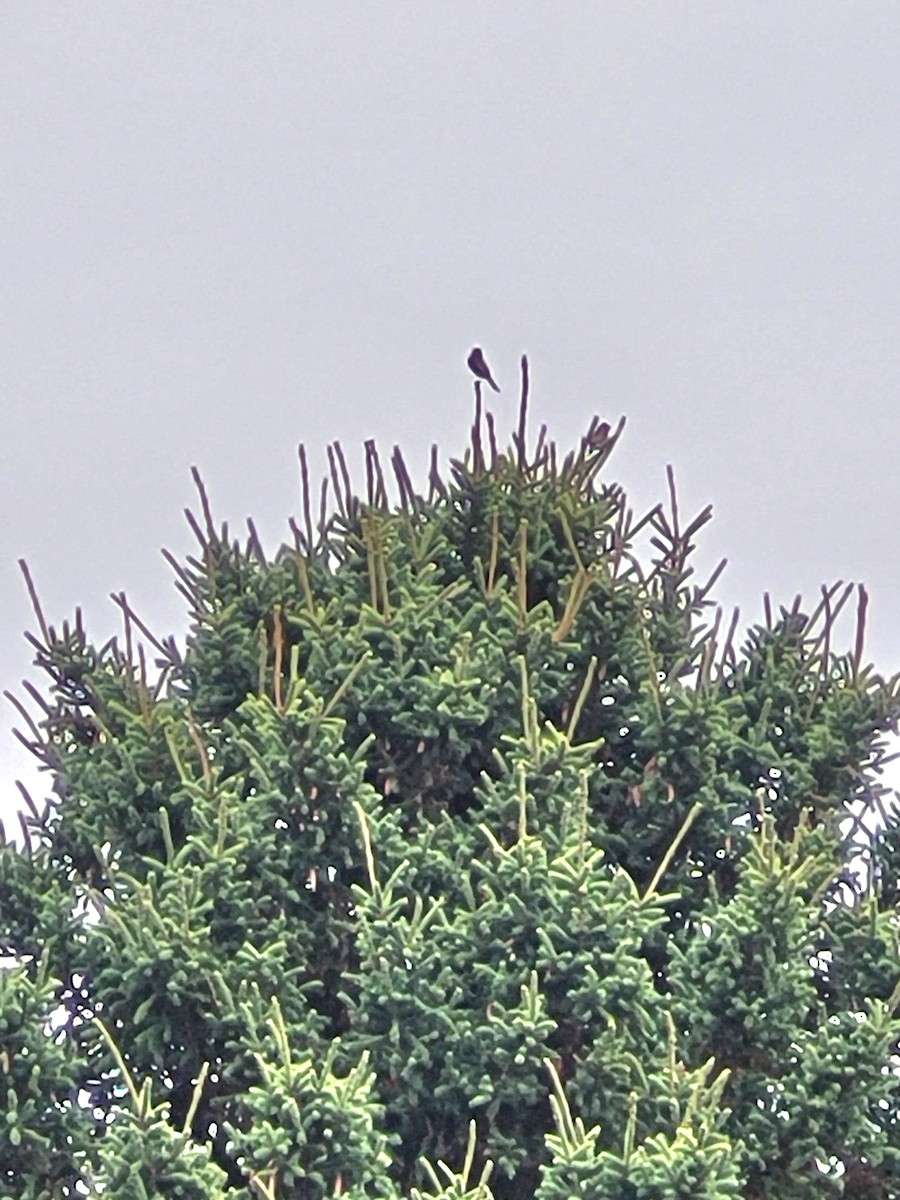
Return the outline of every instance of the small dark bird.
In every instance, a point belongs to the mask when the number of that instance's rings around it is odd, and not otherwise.
[[[591,449],[602,449],[606,444],[610,437],[610,426],[608,422],[598,422],[595,417],[587,434],[586,442]]]
[[[482,351],[479,347],[475,347],[471,352],[466,363],[475,376],[485,381],[492,387],[495,392],[499,392],[500,390],[493,378],[484,358]]]

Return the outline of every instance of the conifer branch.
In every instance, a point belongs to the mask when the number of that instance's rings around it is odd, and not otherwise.
[[[298,454],[300,465],[301,508],[304,522],[304,534],[297,530],[302,544],[302,548],[309,557],[313,555],[315,544],[311,513],[311,497],[307,457],[305,446],[301,443],[298,448]]]
[[[14,706],[27,725],[34,739],[35,745],[40,745],[42,738],[42,733],[25,707],[15,694],[6,689],[3,694],[6,699]],[[49,706],[46,706],[46,710],[49,714]]]
[[[486,596],[492,596],[494,591],[499,553],[499,511],[495,506],[491,515],[491,540],[488,573],[486,584]]]
[[[170,657],[168,649],[149,629],[129,605],[124,592],[116,594],[111,592],[110,597],[121,609],[124,616],[133,622],[154,648],[168,661]]]
[[[261,696],[266,694],[266,682],[268,667],[269,642],[264,623],[260,621],[257,627],[257,694]]]
[[[248,517],[247,519],[248,535],[248,559],[251,551],[255,556],[258,563],[264,568],[267,566],[267,562],[263,547],[257,532],[254,521]]]
[[[132,1101],[136,1115],[142,1115],[141,1095],[138,1090],[130,1071],[115,1041],[100,1017],[95,1016],[94,1021],[109,1049],[124,1080]]]
[[[579,720],[594,680],[598,664],[597,655],[592,655],[589,661],[585,676],[573,709],[567,728],[566,735],[570,743],[573,741]]]
[[[489,469],[494,470],[497,464],[498,458],[498,449],[494,417],[491,411],[487,410],[485,415],[490,451],[490,464]]]
[[[211,768],[208,753],[190,708],[188,707],[185,712],[186,721],[191,739],[197,751],[201,766],[202,776],[205,783],[210,784],[212,777]]]
[[[697,801],[688,812],[680,828],[671,842],[650,882],[642,896],[642,902],[645,903],[653,897],[681,844],[703,807],[702,801]]]
[[[429,503],[432,503],[437,495],[446,500],[448,494],[447,490],[441,477],[438,465],[438,448],[435,443],[431,448],[431,453],[429,475]]]
[[[150,695],[147,680],[147,670],[146,655],[142,644],[138,644],[138,672],[134,685],[138,707],[146,728],[150,729],[153,719]],[[131,681],[131,674],[128,679]]]
[[[349,671],[324,708],[321,717],[322,721],[327,719],[346,694],[354,681],[372,656],[372,649],[367,649]]]
[[[45,647],[49,649],[54,639],[44,616],[30,570],[25,559],[20,557],[18,563],[24,577],[29,596],[32,606]]]
[[[172,836],[171,825],[168,810],[162,805],[158,810],[159,821],[164,843],[166,854],[167,865],[172,866],[176,854]]]
[[[273,610],[273,641],[274,655],[273,678],[273,698],[276,711],[283,712],[282,693],[282,678],[284,643],[284,634],[281,605],[276,603]]]
[[[354,799],[353,804],[360,827],[363,844],[367,872],[371,890],[373,894],[378,894],[378,883],[375,868],[375,864],[367,818],[365,813],[360,803]]]
[[[553,641],[557,643],[563,641],[570,635],[576,619],[593,581],[593,573],[588,569],[581,567],[576,572],[570,585],[563,614],[557,626],[551,636]]]
[[[350,476],[343,450],[339,440],[331,444],[340,472],[344,496],[344,509],[348,520],[353,519],[355,515],[355,511],[358,506],[358,502],[353,492]]]
[[[346,519],[348,515],[344,491],[339,480],[337,463],[333,445],[327,445],[326,451],[332,483],[332,487],[339,514]]]
[[[297,550],[294,557],[300,584],[307,610],[317,627],[322,628],[314,598],[310,579],[308,561],[306,555]]]
[[[528,521],[523,517],[519,522],[518,539],[517,572],[516,577],[517,600],[521,630],[524,631],[527,625],[528,602],[527,597],[527,545]]]
[[[520,474],[524,474],[527,463],[526,438],[529,388],[529,366],[527,356],[523,354],[521,358],[521,388],[517,431],[514,437],[514,441],[517,457],[517,467]]]
[[[858,677],[861,667],[864,648],[866,625],[866,619],[869,599],[867,591],[863,585],[859,584],[858,589],[857,624],[853,660],[854,674]]]
[[[206,527],[206,542],[201,538],[201,545],[211,546],[215,543],[216,537],[208,496],[197,466],[192,466],[191,474],[198,491],[201,503],[201,507]]]
[[[209,1063],[205,1060],[201,1065],[191,1099],[182,1127],[182,1133],[185,1137],[190,1134],[202,1095],[209,1069]]]

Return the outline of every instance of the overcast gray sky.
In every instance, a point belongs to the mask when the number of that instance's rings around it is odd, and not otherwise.
[[[118,628],[108,592],[122,589],[157,632],[184,633],[184,610],[158,548],[190,548],[181,510],[194,499],[188,469],[200,466],[218,516],[239,529],[250,514],[274,550],[298,501],[296,445],[302,439],[321,468],[327,442],[340,437],[352,462],[367,436],[423,465],[432,440],[449,456],[461,453],[472,413],[466,352],[481,343],[504,391],[493,407],[512,424],[517,357],[530,354],[534,412],[565,445],[581,434],[592,413],[629,424],[611,466],[642,508],[663,495],[666,462],[674,464],[686,508],[716,507],[703,544],[704,562],[731,559],[718,595],[756,621],[764,589],[783,602],[838,578],[866,580],[873,597],[868,651],[885,672],[900,668],[898,535],[900,423],[900,7],[893,1],[618,2],[364,3],[107,3],[5,5],[0,16],[0,489],[0,686],[16,689],[31,660],[20,631],[33,623],[15,559],[28,558],[51,621],[82,607],[98,641]],[[25,755],[0,728],[0,810],[15,802],[14,777],[30,778]]]

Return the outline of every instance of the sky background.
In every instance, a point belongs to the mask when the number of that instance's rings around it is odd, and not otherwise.
[[[81,608],[98,643],[119,629],[109,592],[122,590],[156,633],[185,633],[185,612],[159,548],[182,554],[193,546],[181,510],[195,501],[189,468],[200,467],[218,517],[240,532],[249,514],[273,551],[298,510],[297,442],[305,441],[317,475],[335,438],[359,467],[363,440],[374,436],[385,455],[396,442],[421,470],[435,441],[446,459],[463,453],[473,405],[466,353],[480,343],[503,390],[492,404],[502,429],[514,423],[518,356],[530,355],[533,423],[547,422],[561,446],[573,445],[593,415],[629,422],[610,467],[641,510],[664,496],[666,463],[674,465],[685,511],[713,503],[716,518],[701,537],[700,569],[729,556],[718,599],[742,606],[743,626],[760,619],[763,591],[786,603],[801,591],[813,604],[824,581],[865,580],[872,595],[868,653],[884,673],[900,670],[900,471],[900,8],[895,1],[704,3],[675,0],[483,3],[128,3],[5,5],[0,20],[0,621],[0,689],[35,678],[22,630],[35,624],[15,560],[27,557],[52,623]],[[0,814],[15,809],[17,777],[41,794],[43,784],[8,730],[19,719],[5,701],[0,716]]]

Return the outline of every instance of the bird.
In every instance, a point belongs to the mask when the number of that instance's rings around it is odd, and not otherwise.
[[[485,381],[492,387],[495,392],[501,392],[498,386],[495,382],[484,358],[481,348],[475,347],[471,352],[467,360],[467,364],[475,376]]]

